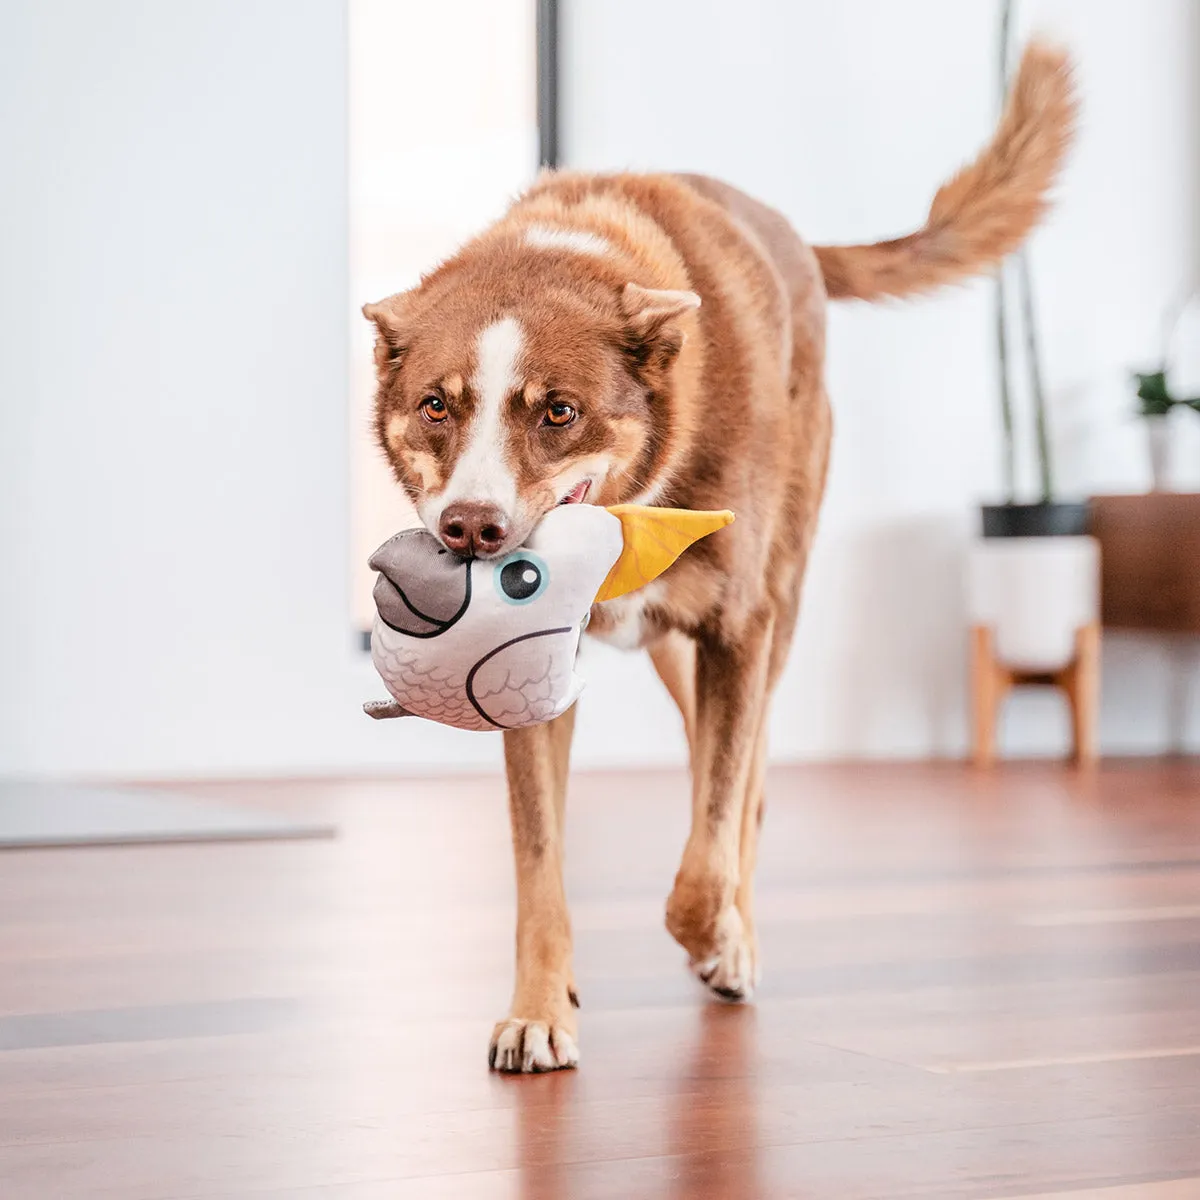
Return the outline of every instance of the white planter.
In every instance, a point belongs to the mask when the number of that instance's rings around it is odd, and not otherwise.
[[[1074,659],[1076,631],[1099,620],[1099,544],[1091,537],[977,539],[971,547],[968,565],[968,607],[971,624],[991,629],[996,660],[1010,667],[1026,671],[1047,672],[1061,670]]]
[[[1145,426],[1152,479],[1152,490],[1157,491],[1169,490],[1171,431],[1170,426],[1170,414],[1142,417]]]

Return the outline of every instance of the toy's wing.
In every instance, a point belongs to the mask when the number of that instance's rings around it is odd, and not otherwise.
[[[580,632],[578,626],[551,629],[524,635],[500,646],[479,660],[468,674],[466,685],[468,699],[478,713],[494,728],[514,728],[542,723],[562,713],[578,696],[580,686],[573,673]]]
[[[475,730],[490,729],[494,726],[481,717],[468,698],[465,679],[461,671],[437,663],[434,656],[395,637],[386,637],[377,624],[372,640],[372,657],[377,671],[398,705],[411,714],[460,728]]]

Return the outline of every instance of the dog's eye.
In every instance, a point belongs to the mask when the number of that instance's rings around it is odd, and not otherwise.
[[[436,395],[428,395],[421,401],[420,410],[425,419],[435,424],[445,420],[449,414],[447,407],[443,399]]]
[[[522,550],[501,561],[496,567],[494,577],[497,589],[504,600],[512,604],[526,604],[538,598],[545,590],[549,581],[549,572],[545,563],[527,550]]]
[[[547,406],[542,423],[560,427],[569,426],[576,418],[577,414],[575,408],[570,404],[559,401],[552,401]]]

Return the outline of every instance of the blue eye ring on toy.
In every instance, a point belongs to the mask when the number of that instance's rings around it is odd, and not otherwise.
[[[495,565],[493,578],[497,593],[506,604],[525,605],[533,602],[544,593],[549,583],[550,573],[547,565],[541,557],[523,548],[510,554]]]

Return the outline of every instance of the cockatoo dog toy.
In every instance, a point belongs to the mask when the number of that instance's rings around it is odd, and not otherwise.
[[[593,603],[614,599],[646,584],[666,570],[690,544],[732,522],[733,514],[624,505],[610,508],[579,504],[556,507],[542,519],[525,546],[493,560],[457,558],[425,529],[411,529],[395,535],[372,555],[368,565],[379,573],[374,590],[376,612],[371,641],[373,663],[394,700],[370,702],[363,707],[374,718],[418,716],[467,730],[502,730],[547,722],[575,703],[585,683],[575,668],[579,641]]]

